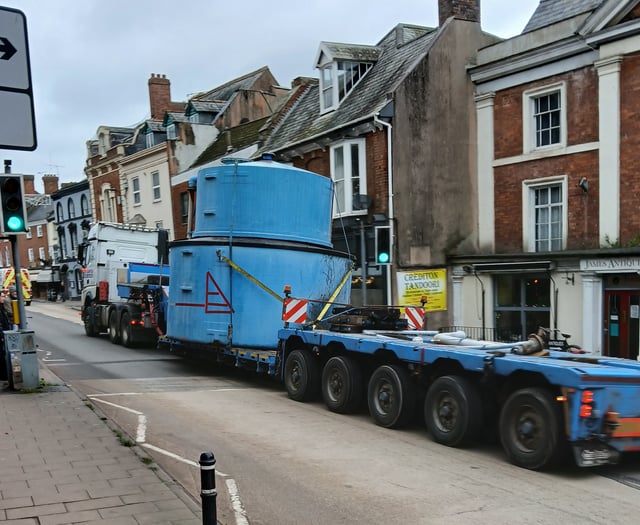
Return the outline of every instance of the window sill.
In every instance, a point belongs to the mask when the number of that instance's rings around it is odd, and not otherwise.
[[[543,159],[587,152],[600,149],[599,142],[591,142],[582,144],[570,146],[551,147],[535,150],[516,156],[497,159],[493,161],[492,166],[497,167]]]

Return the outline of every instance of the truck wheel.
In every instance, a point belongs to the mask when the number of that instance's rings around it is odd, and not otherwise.
[[[292,400],[299,401],[307,401],[316,397],[319,386],[319,368],[317,362],[309,352],[304,350],[293,350],[286,359],[284,374],[284,380],[288,395]]]
[[[88,304],[84,309],[82,318],[84,323],[85,332],[88,337],[95,337],[98,333],[93,323],[94,313],[94,308]]]
[[[133,338],[131,326],[130,321],[130,317],[129,313],[125,311],[122,315],[120,323],[120,338],[123,346],[128,347],[128,348],[133,346]]]
[[[120,344],[120,336],[119,331],[117,311],[113,309],[109,314],[109,324],[108,322],[109,330],[109,337],[110,341],[114,344]]]
[[[376,424],[388,428],[392,428],[404,425],[413,414],[416,398],[415,392],[406,369],[396,365],[382,365],[373,372],[368,385],[368,404],[370,413]]]
[[[561,424],[562,418],[559,405],[555,403],[550,392],[543,388],[524,388],[515,392],[509,397],[502,408],[499,421],[500,439],[504,450],[509,460],[514,464],[528,469],[539,470],[554,463],[558,458],[562,443]]]
[[[352,359],[346,356],[335,356],[328,360],[323,369],[322,376],[322,395],[325,403],[330,411],[338,413],[350,413],[356,410],[360,404],[362,396],[362,375],[358,364]]]
[[[483,419],[481,402],[478,391],[471,382],[464,377],[454,376],[444,376],[435,380],[428,390],[424,406],[424,419],[428,430],[436,442],[452,447],[463,446],[479,436],[481,432]]]

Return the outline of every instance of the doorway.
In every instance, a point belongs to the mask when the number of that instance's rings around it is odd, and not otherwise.
[[[640,346],[640,290],[605,290],[604,325],[604,355],[615,357],[627,358],[637,360]]]

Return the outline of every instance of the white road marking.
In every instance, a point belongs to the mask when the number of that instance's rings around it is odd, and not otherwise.
[[[230,497],[235,517],[236,525],[247,525],[249,524],[246,513],[244,509],[238,493],[237,485],[233,479],[230,478],[225,480]]]
[[[122,393],[118,394],[96,394],[86,396],[91,400],[111,406],[115,408],[120,409],[138,416],[138,423],[136,431],[136,443],[145,448],[156,452],[196,468],[200,469],[199,463],[193,461],[161,448],[146,442],[146,430],[147,420],[144,413],[136,410],[101,399],[99,397],[130,395],[140,395],[143,393]],[[225,482],[230,499],[235,518],[236,525],[249,525],[245,509],[244,509],[235,480],[224,473],[216,469],[216,475],[220,477],[225,478]],[[240,390],[238,389],[222,389],[225,390]]]

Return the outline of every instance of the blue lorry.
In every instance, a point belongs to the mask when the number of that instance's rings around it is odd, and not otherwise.
[[[321,397],[329,410],[339,413],[353,413],[366,404],[375,424],[389,428],[402,427],[419,413],[434,441],[452,447],[468,446],[494,432],[509,460],[520,467],[539,470],[572,456],[580,467],[617,463],[623,452],[640,450],[640,362],[551,350],[544,330],[517,344],[470,340],[462,333],[446,333],[409,329],[405,308],[348,306],[353,262],[350,255],[334,251],[330,239],[334,187],[330,178],[268,160],[247,162],[235,161],[202,170],[190,183],[195,191],[195,223],[188,238],[170,242],[170,293],[159,295],[153,311],[162,313],[159,347],[186,354],[204,354],[217,362],[269,375],[282,381],[291,399],[302,402]]]

